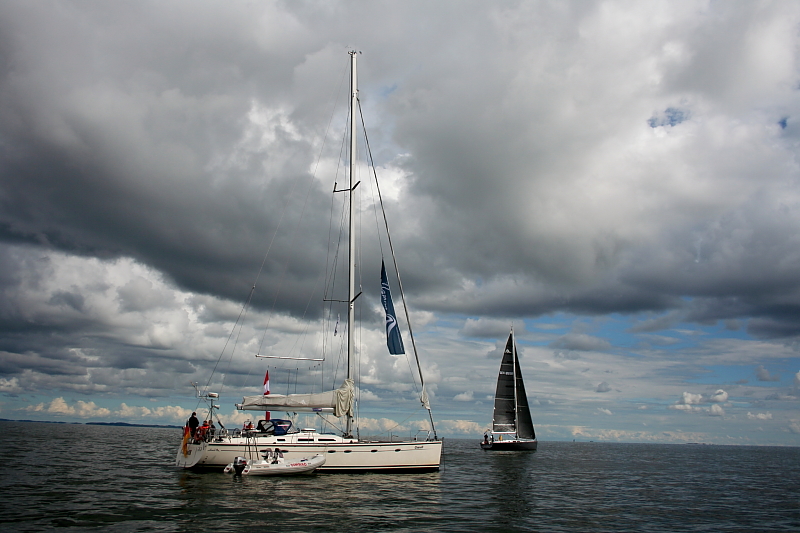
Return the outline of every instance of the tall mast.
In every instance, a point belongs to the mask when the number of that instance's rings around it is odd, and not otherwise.
[[[348,348],[347,365],[347,379],[353,379],[354,351],[353,333],[355,322],[354,302],[355,298],[355,251],[353,205],[354,188],[355,184],[356,142],[356,117],[358,93],[357,82],[356,57],[357,53],[354,49],[349,52],[351,59],[351,79],[350,90],[351,94],[350,111],[350,161],[349,184],[349,227],[348,234],[349,256],[348,266],[349,270],[348,295],[347,344]],[[346,436],[352,436],[352,430],[353,420],[352,416],[348,415],[346,425]]]
[[[513,329],[513,324],[511,328],[512,352],[514,385],[514,420],[515,438],[518,438],[519,431],[518,428],[518,405],[517,380],[517,369],[518,365],[516,347]]]

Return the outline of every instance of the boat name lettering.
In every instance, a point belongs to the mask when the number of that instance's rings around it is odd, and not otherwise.
[[[503,371],[501,371],[500,374],[503,375],[512,375],[513,377],[514,373],[513,372]]]

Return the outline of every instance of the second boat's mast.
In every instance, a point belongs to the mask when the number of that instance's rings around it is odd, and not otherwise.
[[[511,330],[512,350],[513,369],[514,387],[514,420],[515,438],[519,439],[518,422],[518,410],[517,381],[517,366],[518,366],[515,340],[512,326]]]
[[[355,258],[353,202],[355,180],[356,144],[356,117],[358,92],[357,83],[356,58],[357,51],[353,50],[349,52],[351,56],[351,68],[350,139],[349,207],[349,229],[348,233],[349,249],[349,259],[348,266],[349,270],[348,293],[348,317],[347,326],[348,342],[347,375],[348,379],[353,379],[354,351],[354,340],[353,336],[355,316],[354,308],[355,292]],[[353,421],[352,416],[347,415],[346,436],[352,436],[352,427]]]

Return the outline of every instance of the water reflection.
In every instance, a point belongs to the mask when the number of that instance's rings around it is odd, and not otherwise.
[[[177,475],[184,504],[196,519],[222,520],[232,524],[276,524],[277,519],[283,530],[327,530],[372,531],[382,529],[390,525],[394,529],[406,527],[419,529],[419,520],[435,520],[438,514],[441,497],[441,473],[411,474],[318,474],[287,477],[266,477],[234,476],[229,474],[182,472]]]
[[[491,467],[495,474],[491,489],[496,496],[491,499],[496,503],[493,512],[495,524],[513,529],[526,522],[535,506],[535,492],[532,488],[534,483],[533,467],[536,451],[514,451],[487,452]],[[512,498],[508,495],[517,495]]]
[[[201,531],[212,529],[255,531],[280,529],[282,533],[327,531],[481,531],[685,531],[688,522],[698,529],[735,531],[800,530],[797,495],[800,491],[800,449],[739,447],[570,443],[541,443],[537,452],[484,452],[476,439],[445,441],[442,472],[421,474],[319,474],[295,477],[236,477],[221,473],[200,473],[176,469],[173,462],[180,439],[180,430],[0,422],[0,429],[7,438],[0,450],[0,496],[3,502],[3,531],[44,531],[52,529],[82,531]],[[709,487],[724,487],[709,498]]]

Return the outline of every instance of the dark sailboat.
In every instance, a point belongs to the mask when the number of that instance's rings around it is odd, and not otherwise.
[[[538,443],[536,438],[514,340],[513,328],[505,348],[498,376],[494,405],[492,428],[491,432],[487,431],[481,444],[482,449],[489,450],[536,450]]]

